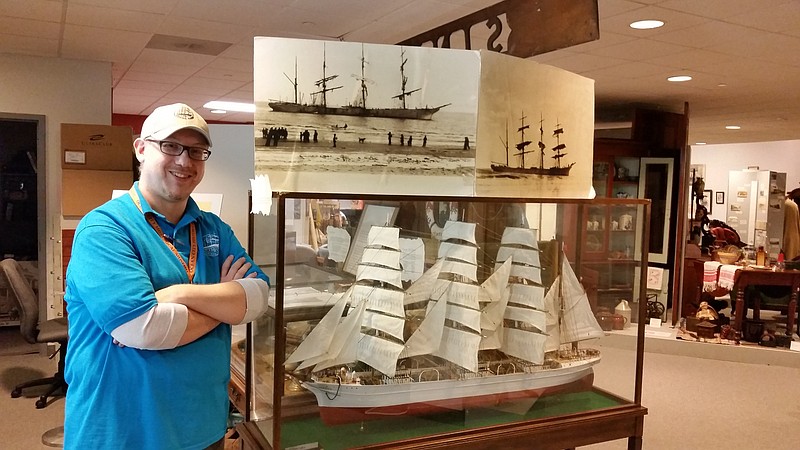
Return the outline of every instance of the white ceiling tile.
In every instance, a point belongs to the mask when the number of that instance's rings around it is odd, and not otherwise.
[[[0,2],[0,15],[8,17],[47,21],[59,23],[62,17],[62,9],[66,3],[60,0],[4,0]]]
[[[756,12],[762,9],[769,9],[786,1],[787,0],[704,0],[700,1],[694,0],[672,0],[659,3],[661,7],[708,18],[721,20],[742,14],[748,14],[752,12]]]
[[[160,14],[168,14],[175,6],[179,0],[138,0],[134,1],[126,0],[69,0],[70,5],[74,4],[79,5],[86,5],[111,8],[128,11],[137,11]]]
[[[4,16],[0,16],[0,28],[3,34],[9,34],[19,36],[37,37],[44,39],[51,39],[56,40],[60,39],[61,27],[59,23],[47,21],[15,18],[12,18]]]
[[[231,26],[231,24],[222,22],[201,20],[191,18],[168,16],[159,24],[155,32],[159,34],[188,37],[198,39],[230,43],[234,43],[238,42],[245,37],[251,34],[251,27],[245,26]]]
[[[59,41],[52,39],[45,39],[36,37],[12,35],[8,34],[0,34],[0,53],[13,53],[31,55],[53,57],[58,57]]]
[[[126,80],[146,82],[164,84],[168,84],[174,86],[183,82],[187,77],[187,75],[173,74],[158,72],[147,72],[136,70],[128,70],[125,75]]]
[[[158,26],[165,18],[165,14],[156,14],[136,11],[132,11],[96,6],[70,4],[67,9],[66,20],[66,24],[81,25],[91,27],[97,27],[114,30],[132,31],[150,33],[154,33]]]
[[[67,24],[64,28],[64,41],[62,47],[62,56],[72,58],[106,61],[129,60],[137,56],[150,37],[149,33],[115,30]]]

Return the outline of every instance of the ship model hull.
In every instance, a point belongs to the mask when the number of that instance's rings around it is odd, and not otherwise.
[[[268,105],[274,112],[298,113],[363,117],[372,117],[421,120],[431,120],[433,115],[446,105],[430,108],[365,108],[352,106],[330,107],[319,105],[315,105],[301,104],[289,102],[269,102]]]
[[[499,164],[491,164],[491,168],[494,172],[507,173],[532,174],[535,175],[558,176],[568,176],[572,167],[574,166],[574,162],[570,165],[562,167],[551,167],[547,168],[533,167],[516,167]]]
[[[445,411],[460,410],[467,408],[494,406],[517,400],[534,400],[544,396],[567,391],[580,391],[590,389],[593,383],[593,365],[600,361],[599,356],[580,361],[567,363],[563,367],[555,369],[543,369],[530,373],[518,373],[501,375],[479,376],[470,379],[409,382],[398,384],[367,385],[320,382],[304,382],[303,386],[315,394],[320,410],[320,417],[327,426],[395,416],[422,415]]]

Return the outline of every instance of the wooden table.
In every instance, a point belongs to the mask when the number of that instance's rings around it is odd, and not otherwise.
[[[753,285],[788,286],[791,287],[791,294],[789,303],[787,309],[787,333],[791,333],[794,329],[794,323],[796,315],[796,309],[798,294],[798,290],[800,290],[800,270],[792,270],[776,271],[760,269],[743,269],[736,272],[734,279],[734,288],[736,292],[735,317],[734,328],[740,332],[742,329],[742,323],[746,313],[744,301],[745,287]],[[754,313],[753,318],[759,320],[760,302],[760,297],[756,295],[754,306],[753,304]]]
[[[793,270],[775,271],[764,269],[743,268],[735,273],[734,280],[734,289],[736,293],[734,308],[734,314],[735,318],[733,326],[735,330],[741,331],[743,320],[746,314],[744,299],[745,290],[749,285],[787,286],[791,287],[791,294],[790,301],[787,307],[787,334],[793,330],[795,321],[798,295],[800,288],[800,270]],[[697,279],[698,286],[696,299],[699,304],[703,293],[717,297],[731,292],[719,286],[714,292],[703,292],[703,269],[704,261],[695,260],[695,272],[699,275]],[[754,319],[759,319],[760,305],[760,297],[756,296],[754,306]],[[798,324],[798,331],[800,334],[800,324]]]

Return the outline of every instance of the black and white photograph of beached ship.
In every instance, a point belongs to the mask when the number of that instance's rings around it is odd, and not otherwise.
[[[267,174],[275,190],[325,192],[424,193],[437,192],[455,195],[473,195],[480,69],[480,55],[473,51],[280,38],[255,38],[254,97],[256,108],[254,120],[256,174]]]
[[[592,80],[551,66],[495,53],[481,51],[481,84],[479,106],[478,139],[480,143],[476,155],[476,191],[478,195],[492,195],[584,198],[590,196],[594,121],[594,86]]]

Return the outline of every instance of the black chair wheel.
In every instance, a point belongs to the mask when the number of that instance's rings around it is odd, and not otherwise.
[[[18,398],[20,397],[22,393],[21,389],[14,389],[13,391],[12,389],[11,396],[13,398]]]
[[[42,409],[46,407],[47,405],[46,399],[40,398],[35,403],[36,410],[37,409]]]

